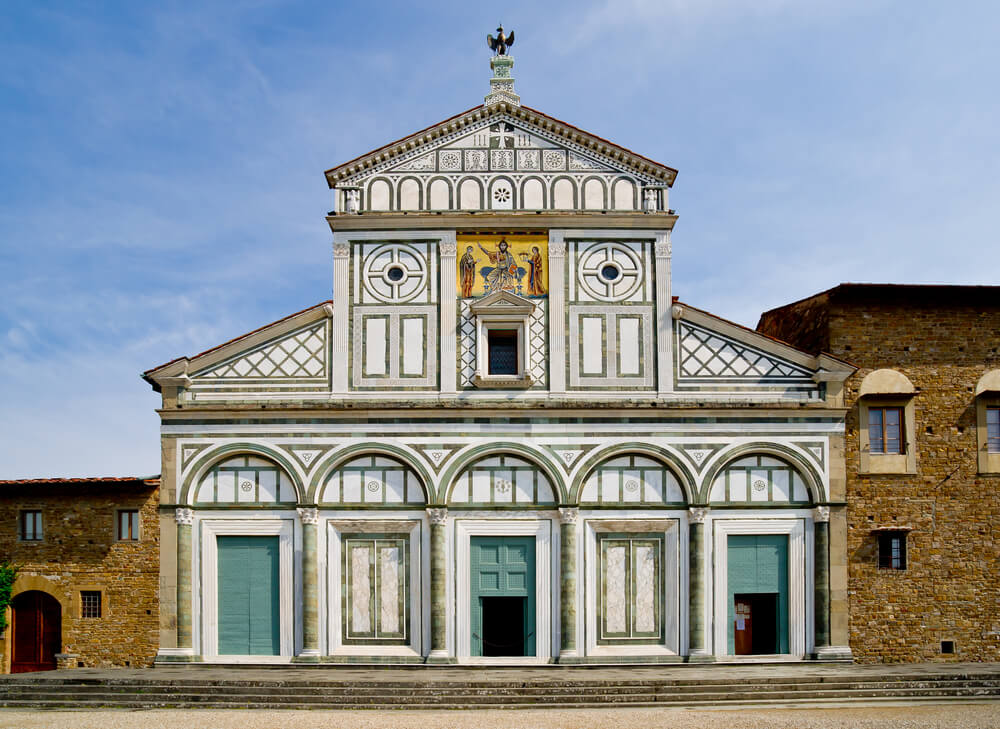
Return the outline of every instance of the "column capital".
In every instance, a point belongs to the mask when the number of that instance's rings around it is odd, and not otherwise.
[[[348,258],[350,254],[350,243],[342,242],[333,242],[333,252],[334,258]]]
[[[439,244],[439,250],[442,257],[457,257],[457,241],[441,241]]]
[[[548,248],[548,254],[550,258],[556,257],[557,258],[561,258],[565,257],[566,251],[566,243],[562,240],[550,240]]]
[[[442,526],[447,523],[448,509],[446,508],[426,508],[426,511],[429,517],[431,525],[437,525]]]
[[[813,509],[813,517],[815,522],[829,522],[830,518],[830,508],[827,506],[818,506]]]
[[[560,523],[565,524],[576,524],[578,519],[579,511],[579,507],[558,507]]]
[[[175,520],[178,525],[192,525],[194,514],[193,509],[185,507],[179,507],[175,509]]]
[[[654,255],[658,258],[667,258],[671,256],[671,243],[670,234],[668,231],[656,234],[656,240],[654,246]]]
[[[703,524],[710,510],[708,507],[691,507],[689,510],[689,522],[694,523]]]
[[[300,507],[296,509],[302,524],[317,525],[319,521],[318,509],[314,507]]]

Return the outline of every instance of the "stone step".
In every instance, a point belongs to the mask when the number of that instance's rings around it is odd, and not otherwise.
[[[443,694],[414,697],[401,695],[340,696],[334,697],[314,693],[277,696],[245,695],[224,695],[208,692],[196,694],[184,692],[168,696],[153,696],[134,693],[126,694],[95,691],[88,694],[70,696],[58,694],[0,698],[0,707],[70,708],[85,705],[89,708],[118,706],[134,708],[179,707],[230,707],[289,708],[296,706],[314,708],[413,708],[419,706],[442,708],[517,706],[564,706],[624,704],[635,705],[679,705],[774,702],[779,701],[913,698],[977,697],[984,698],[1000,697],[1000,687],[968,687],[902,688],[760,691],[749,690],[717,691],[678,695],[671,693],[637,692],[632,694],[596,696],[588,693],[568,694],[516,695],[495,694],[472,697]]]

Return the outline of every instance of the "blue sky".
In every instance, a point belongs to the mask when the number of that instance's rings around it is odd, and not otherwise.
[[[489,4],[312,2],[54,2],[7,3],[0,13],[0,431],[0,478],[61,475],[145,475],[159,472],[157,399],[138,373],[175,357],[192,354],[330,297],[332,239],[323,217],[332,202],[321,171],[482,102],[490,78],[485,37],[501,21],[517,33],[515,77],[522,102],[680,170],[670,201],[681,217],[674,234],[674,291],[685,301],[752,327],[761,311],[847,281],[997,284],[1000,256],[993,216],[1000,194],[1000,4],[993,2],[635,0]]]

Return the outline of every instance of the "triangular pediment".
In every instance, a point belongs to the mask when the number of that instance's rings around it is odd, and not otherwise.
[[[535,304],[530,300],[507,291],[497,291],[475,301],[469,308],[473,314],[499,313],[522,314],[529,314],[534,310]]]
[[[445,174],[467,172],[606,172],[633,176],[642,184],[671,186],[677,170],[648,159],[598,136],[524,106],[514,107],[502,103],[486,107],[477,107],[328,170],[326,174],[330,187],[359,185],[372,175],[417,172]]]

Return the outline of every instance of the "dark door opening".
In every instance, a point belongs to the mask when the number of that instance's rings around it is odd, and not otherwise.
[[[11,666],[11,673],[53,670],[57,667],[55,655],[61,651],[61,605],[52,595],[39,591],[27,591],[16,596],[11,603],[13,622],[13,646]]]
[[[483,614],[482,623],[483,656],[525,656],[525,613],[527,605],[527,597],[481,597]]]
[[[779,652],[778,639],[778,595],[773,593],[734,594],[734,623],[735,655],[771,655]]]

